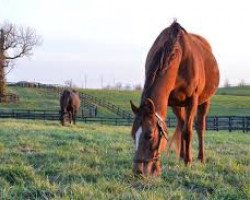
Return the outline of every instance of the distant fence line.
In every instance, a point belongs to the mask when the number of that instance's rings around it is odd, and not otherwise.
[[[132,118],[133,116],[131,113],[125,110],[120,107],[109,102],[104,98],[99,98],[92,95],[81,92],[79,94],[82,102],[82,106],[84,106],[89,108],[92,110],[96,110],[95,106],[93,104],[103,107],[123,118]],[[30,82],[22,81],[20,82],[8,82],[7,84],[10,86],[18,86],[32,88],[43,88],[48,90],[49,91],[55,92],[55,90],[58,94],[59,97],[61,93],[66,87],[65,85],[53,84],[44,84],[36,82]]]
[[[29,119],[48,120],[59,120],[60,115],[59,112],[61,111],[57,110],[37,110],[19,109],[0,109],[0,118],[8,118],[25,119]],[[82,109],[77,112],[77,118],[80,119],[87,117],[91,118],[95,116],[97,114],[93,114],[94,111],[90,109]]]
[[[207,130],[216,130],[214,131],[226,130],[230,132],[237,130],[247,132],[250,130],[250,116],[208,116],[207,119]],[[5,118],[26,119],[49,120],[59,120],[59,111],[51,110],[24,110],[18,109],[20,110],[0,110],[0,118]],[[103,124],[131,126],[133,122],[133,118],[115,118],[99,117],[97,118],[89,117],[83,110],[78,113],[77,117],[77,121],[81,121],[87,123],[95,122]],[[175,117],[168,117],[166,121],[168,127],[171,128],[176,127],[177,121]]]
[[[54,84],[45,84],[37,82],[19,81],[21,82],[7,82],[7,85],[10,86],[18,86],[32,88],[42,88],[54,90],[62,89],[67,87],[66,85]]]
[[[93,103],[97,105],[105,108],[116,114],[121,117],[125,119],[129,118],[133,118],[133,115],[129,112],[123,109],[118,106],[111,103],[104,98],[99,98],[92,95],[87,94],[83,93],[80,93],[80,97],[83,103],[84,102],[91,102],[93,105]]]

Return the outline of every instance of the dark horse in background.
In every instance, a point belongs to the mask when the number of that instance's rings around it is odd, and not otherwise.
[[[213,55],[212,50],[208,42],[201,36],[187,32],[180,24],[174,21],[170,26],[162,31],[153,44],[147,56],[145,67],[145,80],[144,87],[141,98],[140,106],[136,107],[131,101],[131,107],[135,117],[131,132],[135,143],[134,167],[133,169],[136,174],[153,175],[158,175],[161,170],[159,158],[162,151],[166,148],[167,140],[167,127],[165,123],[165,119],[167,114],[167,106],[171,107],[178,120],[177,127],[170,143],[175,143],[177,155],[184,160],[185,164],[190,164],[192,161],[191,142],[193,134],[193,124],[195,116],[197,121],[197,128],[199,143],[199,149],[198,158],[203,164],[205,160],[204,153],[204,134],[206,122],[205,120],[209,107],[211,98],[215,93],[218,87],[219,81],[219,72],[216,60]]]
[[[70,124],[71,124],[72,119],[74,124],[75,124],[75,121],[78,108],[79,110],[80,104],[80,98],[78,93],[74,90],[70,90],[66,89],[67,90],[64,90],[60,98],[60,109],[61,107],[60,114],[60,120],[62,125],[65,125],[66,119],[68,119]]]

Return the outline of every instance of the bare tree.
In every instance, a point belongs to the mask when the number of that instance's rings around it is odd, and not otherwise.
[[[224,83],[224,87],[227,88],[231,87],[231,85],[228,79],[226,78]]]
[[[122,83],[119,82],[115,84],[114,89],[118,90],[119,92],[122,88]]]
[[[107,90],[111,90],[112,88],[110,84],[107,84],[107,85],[102,88],[102,89]]]
[[[6,87],[5,78],[6,74],[9,73],[14,66],[14,61],[19,58],[21,58],[27,56],[31,56],[33,51],[34,47],[39,45],[41,44],[41,40],[39,36],[37,36],[35,30],[30,28],[25,28],[21,26],[17,26],[13,24],[9,23],[0,24],[0,95],[4,94],[6,89],[4,88]]]
[[[129,83],[124,86],[124,90],[131,90],[131,85]]]
[[[240,87],[242,87],[246,86],[245,80],[243,79],[241,79],[240,83],[237,85]]]
[[[73,81],[72,79],[68,79],[70,80],[66,80],[64,83],[66,86],[72,89],[75,88],[77,88],[77,86]]]
[[[142,87],[141,84],[137,84],[135,85],[134,86],[134,90],[138,91],[142,91]]]

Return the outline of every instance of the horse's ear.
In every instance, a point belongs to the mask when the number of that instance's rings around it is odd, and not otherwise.
[[[134,105],[132,101],[133,100],[130,100],[131,108],[134,114],[136,115],[138,113],[139,109],[139,108]]]
[[[146,110],[148,114],[153,115],[155,114],[155,106],[153,101],[149,98],[147,98],[144,103],[145,107],[145,111]]]

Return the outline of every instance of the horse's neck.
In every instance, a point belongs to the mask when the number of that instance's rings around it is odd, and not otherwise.
[[[142,102],[146,100],[148,98],[150,98],[154,103],[156,111],[156,113],[162,117],[163,118],[165,118],[167,114],[167,109],[169,93],[166,92],[163,87],[154,87],[154,88],[147,92],[146,92],[142,98]]]

